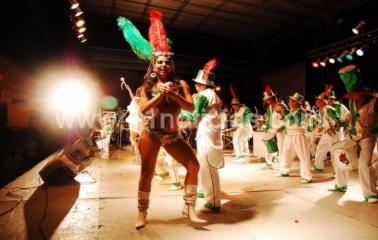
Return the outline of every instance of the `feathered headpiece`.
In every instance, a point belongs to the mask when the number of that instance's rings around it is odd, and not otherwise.
[[[238,98],[234,90],[233,85],[231,82],[229,86],[230,86],[230,93],[232,97],[233,100],[234,98],[236,102],[236,100],[239,102]]]
[[[214,59],[209,60],[204,66],[202,70],[199,70],[199,71],[195,79],[192,80],[195,81],[195,82],[207,85],[214,86],[215,74],[210,71],[216,67],[217,63],[217,59],[216,58],[212,58]]]
[[[156,56],[161,55],[173,55],[172,51],[171,53],[171,48],[167,41],[167,38],[165,29],[163,24],[162,21],[163,14],[160,12],[156,10],[152,10],[150,13],[150,20],[149,37],[149,41],[152,46],[153,46],[154,50],[153,54]]]
[[[316,99],[326,100],[327,99],[329,94],[332,92],[333,86],[332,84],[325,84],[325,88],[323,92],[316,97]]]
[[[153,50],[154,50],[152,46],[141,34],[139,30],[135,27],[131,21],[123,17],[118,17],[117,22],[117,23],[119,27],[122,31],[124,37],[131,47],[133,52],[141,59],[144,60],[150,60],[153,54]]]
[[[270,98],[275,97],[275,94],[269,85],[266,85],[265,90],[263,93],[263,101],[264,101]]]

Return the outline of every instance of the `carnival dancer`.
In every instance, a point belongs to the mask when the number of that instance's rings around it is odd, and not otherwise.
[[[267,168],[272,168],[272,161],[273,157],[279,159],[279,155],[282,153],[282,150],[285,134],[284,130],[285,128],[284,116],[288,113],[288,110],[284,104],[277,104],[277,99],[275,94],[270,87],[271,86],[266,86],[263,95],[263,102],[267,105],[264,118],[264,123],[261,130],[267,130],[267,134],[268,133],[274,134],[277,141],[278,152],[270,153],[266,148],[265,155],[265,163]]]
[[[177,161],[185,167],[187,172],[185,179],[184,194],[184,198],[185,204],[182,212],[186,216],[193,222],[206,222],[198,218],[195,211],[199,164],[193,151],[187,143],[182,139],[178,133],[178,125],[176,120],[181,108],[192,112],[194,109],[189,86],[184,80],[176,78],[172,55],[171,48],[167,43],[167,36],[162,21],[162,14],[154,9],[150,14],[150,19],[151,25],[149,31],[149,35],[150,43],[143,38],[140,33],[130,21],[124,18],[118,18],[118,25],[122,28],[124,36],[130,44],[132,48],[141,58],[150,59],[150,65],[145,76],[145,81],[141,93],[141,113],[149,115],[149,121],[141,133],[138,144],[139,149],[141,156],[141,172],[138,191],[138,214],[136,222],[136,228],[139,229],[145,226],[149,204],[149,199],[151,188],[151,183],[155,168],[157,155],[161,146]]]
[[[121,89],[126,88],[130,96],[131,101],[127,108],[129,114],[125,120],[128,123],[130,135],[129,137],[130,141],[135,157],[133,161],[134,164],[140,164],[140,155],[138,147],[138,138],[144,126],[143,121],[143,116],[140,110],[140,94],[141,88],[136,89],[136,93],[134,96],[133,92],[130,87],[125,81],[123,77],[121,79]]]
[[[233,119],[232,123],[232,127],[236,128],[233,134],[233,145],[235,153],[236,159],[232,162],[245,162],[246,158],[249,154],[249,140],[253,134],[253,130],[250,122],[252,117],[252,113],[250,109],[245,105],[240,103],[237,98],[232,98],[231,105],[234,111],[232,118]]]
[[[285,142],[284,140],[282,156],[280,163],[280,167],[278,176],[284,177],[289,176],[290,168],[291,161],[297,156],[300,162],[300,175],[302,179],[302,183],[312,183],[312,176],[310,170],[310,154],[308,144],[308,142],[305,137],[305,133],[307,126],[307,120],[305,111],[301,107],[303,96],[298,93],[294,93],[289,99],[288,106],[289,104],[290,112],[285,116],[286,126],[285,124],[286,131]]]
[[[185,116],[191,120],[199,120],[196,138],[197,144],[197,154],[200,165],[199,178],[199,195],[203,194],[206,201],[206,204],[198,210],[215,213],[220,212],[221,203],[220,180],[218,170],[219,169],[224,167],[224,163],[223,144],[221,134],[221,106],[222,104],[220,99],[213,89],[214,85],[215,74],[210,71],[217,65],[217,59],[213,59],[204,65],[204,69],[199,71],[195,79],[192,80],[196,82],[195,86],[199,94],[195,102],[195,111]]]
[[[377,162],[373,162],[372,156],[377,139],[378,131],[378,100],[377,102],[378,93],[374,93],[363,87],[363,83],[360,77],[358,68],[354,65],[349,65],[339,70],[339,76],[346,87],[347,93],[344,97],[349,98],[349,113],[346,118],[350,122],[349,131],[352,140],[356,141],[359,147],[358,168],[362,190],[365,200],[370,203],[378,203],[377,176]],[[345,187],[343,186],[335,186],[338,187]]]

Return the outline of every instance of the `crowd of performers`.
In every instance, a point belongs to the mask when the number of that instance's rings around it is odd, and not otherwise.
[[[142,84],[134,95],[128,87],[132,101],[128,107],[129,115],[126,120],[129,125],[131,133],[131,143],[135,153],[137,163],[141,165],[141,169],[138,190],[138,212],[136,222],[137,230],[145,226],[150,199],[151,183],[154,177],[160,181],[170,176],[172,184],[170,190],[184,189],[184,205],[182,212],[191,222],[200,223],[206,222],[197,216],[196,212],[201,211],[217,213],[221,211],[220,180],[218,170],[224,167],[222,132],[225,120],[225,114],[222,110],[222,101],[213,89],[215,76],[212,71],[217,64],[216,58],[208,61],[193,80],[197,93],[192,96],[188,82],[176,76],[173,54],[162,23],[162,13],[152,10],[150,17],[149,41],[143,38],[140,33],[128,19],[121,17],[117,20],[125,38],[139,58],[150,62]],[[275,93],[268,87],[263,94],[263,100],[266,105],[266,112],[263,118],[258,121],[258,128],[267,132],[264,138],[266,149],[266,166],[271,168],[273,160],[279,161],[278,176],[284,177],[289,176],[292,160],[297,156],[300,163],[300,176],[303,184],[309,184],[313,181],[310,166],[311,155],[310,148],[315,149],[315,171],[323,171],[325,159],[332,145],[340,141],[351,141],[359,147],[358,166],[362,189],[366,201],[372,203],[378,201],[378,195],[376,178],[378,166],[372,163],[372,153],[377,140],[378,124],[377,118],[378,106],[375,95],[364,88],[358,75],[358,69],[354,66],[349,66],[340,70],[340,77],[350,94],[349,109],[336,100],[335,94],[330,86],[316,98],[316,108],[303,108],[304,98],[300,93],[295,93],[289,97],[287,104],[278,100]],[[233,118],[233,144],[236,160],[243,160],[249,156],[248,140],[254,135],[251,124],[252,111],[233,97],[231,104],[234,111]],[[178,119],[184,119],[196,124],[196,153],[180,133],[180,125]],[[337,169],[336,156],[332,159],[335,173],[336,184],[331,190],[343,192],[347,190],[348,171]],[[176,162],[182,165],[186,170],[185,180],[182,184],[178,176]],[[206,205],[196,208],[197,196],[206,199]],[[339,154],[340,161],[345,159],[347,154]],[[319,143],[315,144],[315,138],[320,138]],[[349,145],[345,144],[341,147],[348,149]]]

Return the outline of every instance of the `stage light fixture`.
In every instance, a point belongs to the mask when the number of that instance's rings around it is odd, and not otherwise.
[[[82,43],[86,42],[88,40],[85,38],[83,38],[79,41]]]
[[[318,68],[319,66],[319,61],[317,60],[313,62],[312,63],[312,67],[314,68]]]
[[[79,19],[77,20],[75,25],[77,26],[75,27],[82,27],[85,23],[86,22],[82,19]]]
[[[216,86],[215,89],[215,91],[220,92],[221,91],[221,87],[220,86]]]
[[[345,59],[352,60],[353,60],[353,55],[355,54],[356,50],[356,49],[354,46],[348,53],[345,57],[347,58]]]
[[[70,9],[74,10],[75,9],[79,7],[79,3],[75,0],[69,0],[69,2],[71,5],[70,4]]]
[[[84,33],[86,30],[86,28],[84,27],[80,27],[82,28],[79,28],[78,32],[80,33]]]
[[[82,33],[77,36],[78,39],[83,38],[84,38],[84,33],[83,35]]]
[[[77,7],[75,10],[75,17],[78,17],[82,15],[83,13],[83,12],[80,7]]]
[[[357,55],[359,56],[363,56],[366,52],[368,49],[369,48],[367,44],[365,44],[361,46],[356,52]]]
[[[334,55],[330,57],[328,61],[330,62],[328,63],[334,64],[336,62],[335,58],[336,60],[336,55]]]
[[[329,58],[330,57],[326,57],[322,60],[321,60],[319,64],[323,67],[325,67],[327,62],[328,62]]]
[[[366,25],[366,22],[364,21],[360,21],[352,30],[353,33],[357,35],[361,33],[364,29]]]
[[[347,50],[345,50],[337,57],[337,61],[341,63],[343,62],[343,58],[349,53]]]

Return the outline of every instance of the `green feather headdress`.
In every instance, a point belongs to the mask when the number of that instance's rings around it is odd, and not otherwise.
[[[141,34],[139,30],[135,27],[131,21],[123,17],[118,17],[117,22],[118,25],[120,29],[123,33],[123,35],[126,40],[130,45],[132,49],[132,50],[140,59],[145,60],[149,60],[152,58],[154,49],[150,42],[145,39]]]

